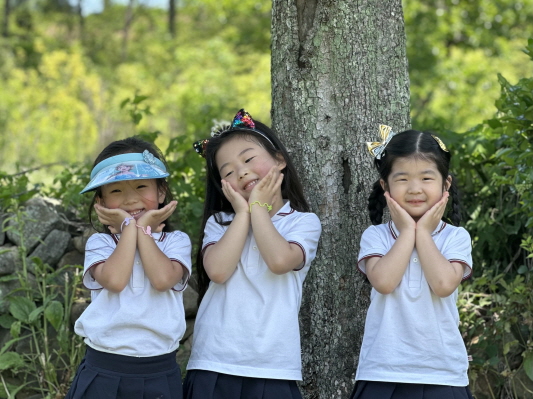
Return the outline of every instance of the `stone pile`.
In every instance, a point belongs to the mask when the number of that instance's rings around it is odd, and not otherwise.
[[[9,312],[9,303],[3,299],[7,294],[20,286],[18,280],[9,280],[8,276],[16,274],[22,267],[21,248],[26,247],[25,255],[27,260],[29,281],[34,278],[35,265],[31,258],[37,257],[55,269],[66,267],[67,273],[79,271],[79,266],[83,266],[85,246],[87,240],[95,231],[88,226],[68,215],[57,201],[40,197],[34,197],[24,205],[25,221],[20,227],[13,216],[0,211],[0,240],[0,316]],[[183,371],[189,356],[191,345],[190,341],[197,309],[197,300],[198,296],[195,290],[190,285],[184,292],[184,301],[187,325],[187,329],[178,353],[178,359]],[[77,300],[72,308],[71,319],[71,326],[91,301],[89,290],[82,288],[83,296]],[[0,349],[10,338],[9,326],[0,326]]]

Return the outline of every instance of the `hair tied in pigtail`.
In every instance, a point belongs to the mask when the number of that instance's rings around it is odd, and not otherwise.
[[[369,151],[372,156],[376,159],[381,159],[386,148],[386,147],[390,141],[396,134],[390,126],[384,125],[379,125],[380,136],[381,138],[381,142],[367,142],[366,144]]]

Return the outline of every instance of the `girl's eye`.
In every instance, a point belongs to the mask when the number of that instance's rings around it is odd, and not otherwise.
[[[119,189],[115,189],[110,192],[112,193],[120,193],[120,190]]]
[[[254,157],[256,156],[252,157],[245,160],[245,164],[246,163],[250,162],[253,158],[256,158]]]
[[[229,172],[223,177],[226,178],[232,174],[234,172],[230,171],[232,172]]]
[[[137,188],[139,189],[147,187],[146,185],[139,185]]]

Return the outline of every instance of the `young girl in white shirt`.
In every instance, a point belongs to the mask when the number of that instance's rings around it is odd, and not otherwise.
[[[302,295],[302,285],[311,263],[315,256],[321,229],[317,216],[310,212],[294,167],[284,146],[268,127],[253,119],[246,111],[240,109],[231,124],[214,133],[210,140],[202,140],[194,147],[207,158],[207,183],[204,213],[202,243],[197,260],[201,301],[195,324],[192,351],[184,384],[184,396],[188,399],[302,399],[296,381],[301,379],[301,355],[298,316]]]
[[[91,292],[91,303],[75,323],[75,332],[84,338],[88,349],[74,379],[66,399],[183,399],[180,369],[176,362],[176,352],[185,329],[185,320],[182,296],[191,270],[190,252],[191,246],[188,236],[180,231],[171,231],[167,220],[176,208],[165,178],[169,175],[161,152],[153,145],[134,136],[108,145],[96,159],[89,183],[82,192],[94,191],[94,197],[88,213],[91,223],[93,206],[99,221],[105,226],[105,232],[94,234],[89,239],[86,246],[83,283]]]
[[[471,274],[472,265],[470,236],[465,229],[442,222],[449,196],[453,198],[450,220],[456,226],[460,222],[459,202],[455,182],[449,173],[450,153],[439,138],[428,133],[411,130],[396,134],[388,126],[380,126],[382,143],[367,143],[380,177],[373,187],[368,206],[373,225],[364,232],[361,240],[358,267],[368,278],[372,286],[370,306],[367,315],[363,340],[356,376],[356,384],[350,399],[473,399],[468,387],[468,356],[458,327],[459,317],[456,305],[458,285]],[[391,221],[381,224],[384,206],[389,208]]]

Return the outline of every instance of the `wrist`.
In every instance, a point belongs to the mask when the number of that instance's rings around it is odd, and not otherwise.
[[[270,212],[272,209],[272,205],[267,203],[268,202],[262,202],[258,200],[254,200],[256,201],[251,201],[249,205],[249,213],[251,214],[253,209],[258,210],[256,209],[263,208],[267,213]]]

